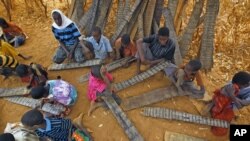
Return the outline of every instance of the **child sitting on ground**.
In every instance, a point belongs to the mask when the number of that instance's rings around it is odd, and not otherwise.
[[[16,67],[16,71],[17,75],[21,78],[22,82],[27,83],[29,83],[30,84],[26,87],[29,88],[38,86],[42,86],[45,85],[46,80],[48,80],[48,74],[44,68],[39,64],[33,63],[31,63],[30,66],[22,64],[21,64]]]
[[[4,39],[5,37],[6,42],[10,43],[11,45],[15,47],[19,47],[20,45],[24,44],[25,40],[27,37],[24,32],[23,32],[21,28],[14,24],[6,21],[5,19],[0,17],[0,26],[3,30],[4,34]]]
[[[80,139],[85,140],[92,140],[91,136],[89,134],[85,128],[81,125],[82,121],[78,121],[77,123],[72,123],[70,119],[59,118],[43,117],[43,114],[38,110],[34,109],[27,112],[22,116],[21,121],[25,128],[32,130],[35,130],[35,133],[40,137],[45,137],[49,138],[54,141],[69,141],[73,140],[77,135]],[[83,114],[80,115],[80,120],[82,120],[82,118]]]
[[[12,57],[10,56],[0,55],[0,74],[4,76],[4,79],[6,79],[15,72],[15,69],[18,65],[18,61]]]
[[[65,106],[73,105],[76,101],[77,97],[77,91],[75,87],[67,82],[60,79],[56,79],[58,80],[48,80],[44,86],[39,86],[32,88],[31,92],[30,93],[32,97],[32,98],[37,99],[43,98],[43,102],[50,102],[59,103]],[[64,108],[67,108],[65,115],[68,115],[70,111],[71,110],[67,107]]]
[[[13,57],[13,58],[17,59],[17,56],[21,57],[22,59],[27,60],[33,57],[31,56],[26,56],[16,51],[15,48],[8,43],[4,41],[1,39],[0,40],[0,55],[4,55]]]
[[[115,94],[113,92],[114,90],[111,83],[112,83],[113,79],[112,75],[109,73],[107,71],[105,67],[101,65],[95,65],[97,66],[92,66],[90,75],[89,79],[88,90],[87,94],[90,101],[90,107],[88,111],[88,115],[90,116],[92,111],[98,107],[103,105],[103,103],[100,103],[100,97],[104,91],[107,91],[112,92],[112,96],[116,101],[118,105],[119,105],[121,101],[119,97]]]
[[[185,66],[178,68],[176,65],[172,64],[165,69],[165,72],[166,74],[176,87],[179,95],[183,95],[186,94],[194,98],[203,98],[205,93],[205,88],[202,80],[201,75],[199,70],[201,69],[202,65],[199,60],[191,60]],[[199,89],[195,86],[194,81],[195,80],[196,80],[197,84],[200,88]]]
[[[232,82],[229,83],[220,89],[217,89],[214,93],[214,95],[212,101],[207,105],[206,109],[207,113],[209,110],[212,118],[224,120],[231,122],[235,116],[234,113],[233,109],[234,105],[238,108],[242,108],[243,106],[248,105],[250,101],[245,99],[241,99],[237,97],[242,89],[249,87],[250,79],[250,74],[242,71],[237,73],[233,76]],[[211,130],[214,135],[221,136],[226,135],[228,129],[226,128],[214,127],[213,126]],[[250,95],[250,90],[248,94]]]

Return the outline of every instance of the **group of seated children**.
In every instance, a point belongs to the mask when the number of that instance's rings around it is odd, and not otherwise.
[[[130,38],[128,34],[125,34],[116,40],[114,44],[115,45],[114,52],[107,37],[103,35],[101,30],[98,26],[93,29],[91,38],[82,36],[76,24],[68,18],[59,10],[52,10],[52,16],[53,22],[52,27],[52,31],[55,37],[58,41],[59,45],[53,58],[53,62],[58,64],[63,63],[66,58],[70,61],[81,63],[85,60],[94,58],[101,59],[119,59],[132,56],[137,57],[137,73],[141,72],[140,68],[141,64],[152,66],[163,61],[169,61],[170,65],[164,70],[168,77],[177,89],[179,95],[188,95],[194,98],[203,98],[205,91],[205,87],[201,77],[200,70],[202,66],[199,60],[191,60],[186,65],[180,66],[175,65],[174,59],[175,43],[169,37],[169,29],[165,27],[160,28],[157,34],[137,40],[136,45]],[[70,111],[68,107],[76,102],[77,96],[77,91],[75,87],[60,78],[56,80],[48,80],[48,75],[46,71],[41,65],[34,63],[29,65],[19,64],[16,57],[19,56],[24,59],[30,59],[32,56],[26,56],[19,53],[10,45],[19,46],[25,42],[26,36],[22,30],[13,24],[7,22],[2,18],[0,18],[0,26],[3,30],[3,37],[0,41],[0,58],[1,74],[7,77],[13,73],[15,73],[21,78],[22,82],[28,83],[28,88],[32,88],[30,93],[33,99],[42,99],[43,103],[47,102],[64,105],[68,110],[65,115]],[[213,118],[226,120],[230,122],[234,117],[233,108],[240,108],[250,104],[250,73],[241,71],[235,74],[231,82],[220,89],[215,91],[212,101],[208,106],[208,110]],[[61,118],[44,118],[41,112],[35,109],[27,112],[23,116],[21,121],[27,131],[35,130],[36,135],[40,138],[47,137],[55,141],[67,140],[79,134],[76,126],[80,128],[79,124],[75,125],[69,120]],[[110,93],[117,103],[120,104],[121,100],[115,93],[112,83],[114,79],[107,69],[104,65],[91,66],[91,71],[88,85],[87,96],[90,101],[90,106],[88,112],[90,116],[94,109],[100,106],[106,106],[101,97],[106,93]],[[223,135],[228,131],[223,128],[213,127],[212,132],[216,135]],[[6,133],[0,136],[0,141],[5,140],[13,141],[13,135]],[[195,79],[199,88],[194,84]],[[128,66],[127,62],[123,65]]]

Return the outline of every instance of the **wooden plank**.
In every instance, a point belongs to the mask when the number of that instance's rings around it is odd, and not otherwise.
[[[113,115],[114,115],[118,122],[124,130],[128,137],[130,141],[141,141],[145,140],[143,138],[137,130],[132,123],[127,117],[126,115],[118,105],[113,98],[112,98],[110,93],[103,93],[104,97],[103,95],[102,98],[107,105],[108,107],[111,111]]]
[[[174,132],[165,131],[164,137],[164,141],[207,141],[204,139],[192,136],[189,136],[187,135]]]
[[[30,93],[30,89],[28,89],[25,87],[18,87],[16,88],[0,88],[0,97],[4,97],[17,96],[21,96],[26,95]]]
[[[174,28],[173,19],[172,17],[169,9],[165,8],[163,13],[165,18],[166,25],[169,29],[170,33],[170,38],[174,41],[175,45],[176,49],[175,47],[175,52],[174,56],[175,64],[178,66],[182,64],[182,57],[180,51],[178,42],[176,33]]]
[[[86,60],[85,62],[81,63],[73,63],[57,64],[53,64],[49,66],[48,70],[52,71],[57,70],[62,70],[69,69],[78,68],[87,67],[95,65],[98,65],[102,63],[102,60],[98,59],[93,59],[95,60]]]
[[[123,110],[127,111],[130,110],[152,104],[163,101],[164,100],[177,96],[179,96],[175,87],[169,87],[165,88],[162,88],[151,91],[141,95],[135,96],[130,97],[123,100],[122,102],[122,106]]]
[[[127,80],[124,80],[127,81],[132,81],[132,79],[135,79],[136,80],[134,84],[138,83],[154,75],[159,72],[171,64],[167,61],[159,63],[153,67],[149,69],[144,72],[140,73],[140,74],[133,77]],[[125,81],[114,84],[115,87],[117,91],[119,91],[126,88],[130,86],[133,86],[131,85],[122,85],[122,87],[119,87],[119,90],[118,87],[116,85],[120,84],[124,84],[124,82]]]
[[[157,107],[145,107],[144,110],[143,115],[145,116],[159,118],[174,120],[178,120],[183,121],[200,124],[206,125],[219,127],[224,128],[229,128],[230,124],[228,121],[216,119],[200,116],[183,112],[170,109]],[[167,114],[173,115],[172,116],[171,118],[168,118]],[[196,120],[194,120],[194,116],[196,116]]]
[[[106,65],[108,73],[109,72],[113,71],[123,66],[123,63],[128,60],[129,63],[134,61],[137,59],[134,57],[125,57],[127,58],[123,58],[110,63]],[[78,82],[81,83],[88,81],[90,73],[86,73],[88,74],[83,75],[78,78]]]
[[[36,107],[36,106],[41,104],[41,100],[34,99],[26,97],[6,97],[8,98],[4,98],[8,101],[28,107],[32,108]],[[42,110],[42,111],[50,113],[54,115],[59,115],[66,110],[64,106],[60,105],[54,105],[49,103],[45,103],[40,110]]]

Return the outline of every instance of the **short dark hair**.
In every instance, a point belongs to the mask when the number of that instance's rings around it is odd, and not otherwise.
[[[3,29],[4,28],[9,26],[7,22],[4,18],[0,17],[0,25]]]
[[[130,42],[130,36],[128,34],[124,34],[121,38],[121,42],[126,45],[128,45]]]
[[[200,61],[198,60],[192,60],[190,61],[189,61],[187,65],[189,65],[191,67],[191,71],[197,71],[201,69],[202,65]]]
[[[250,83],[250,74],[248,72],[242,71],[240,71],[234,75],[232,79],[232,83],[236,84],[241,85],[241,86],[246,85]]]
[[[98,32],[101,36],[102,33],[101,28],[97,26],[93,28],[92,31],[93,32]]]
[[[44,93],[46,93],[46,88],[45,90],[44,86],[38,86],[33,88],[32,88],[30,93],[32,97],[32,98],[37,99],[39,99],[43,97]]]
[[[4,134],[0,134],[0,141],[15,141],[15,140],[14,136],[10,133],[2,133]]]
[[[169,29],[166,27],[161,27],[158,31],[158,35],[161,36],[165,36],[169,37]]]
[[[91,73],[94,77],[102,79],[100,78],[102,78],[101,74],[100,70],[101,72],[101,69],[102,65],[95,65],[91,67]]]
[[[32,127],[36,125],[40,125],[44,123],[45,119],[44,121],[43,115],[39,110],[35,109],[34,109],[32,110],[31,110],[27,112],[22,116],[21,120],[22,124],[24,124],[26,126]]]
[[[29,71],[29,66],[23,64],[19,64],[16,68],[16,70],[15,70],[17,74],[19,77],[23,77],[27,75],[29,73],[28,69]]]

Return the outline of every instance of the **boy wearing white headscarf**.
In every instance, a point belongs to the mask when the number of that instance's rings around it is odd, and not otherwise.
[[[52,11],[52,18],[54,21],[54,23],[52,25],[52,33],[53,31],[55,37],[59,42],[60,45],[59,46],[54,57],[53,56],[53,61],[58,64],[62,63],[67,57],[69,60],[73,60],[76,62],[80,63],[84,61],[84,58],[81,45],[80,46],[79,39],[78,39],[81,35],[75,23],[64,15],[61,11],[56,9]]]

